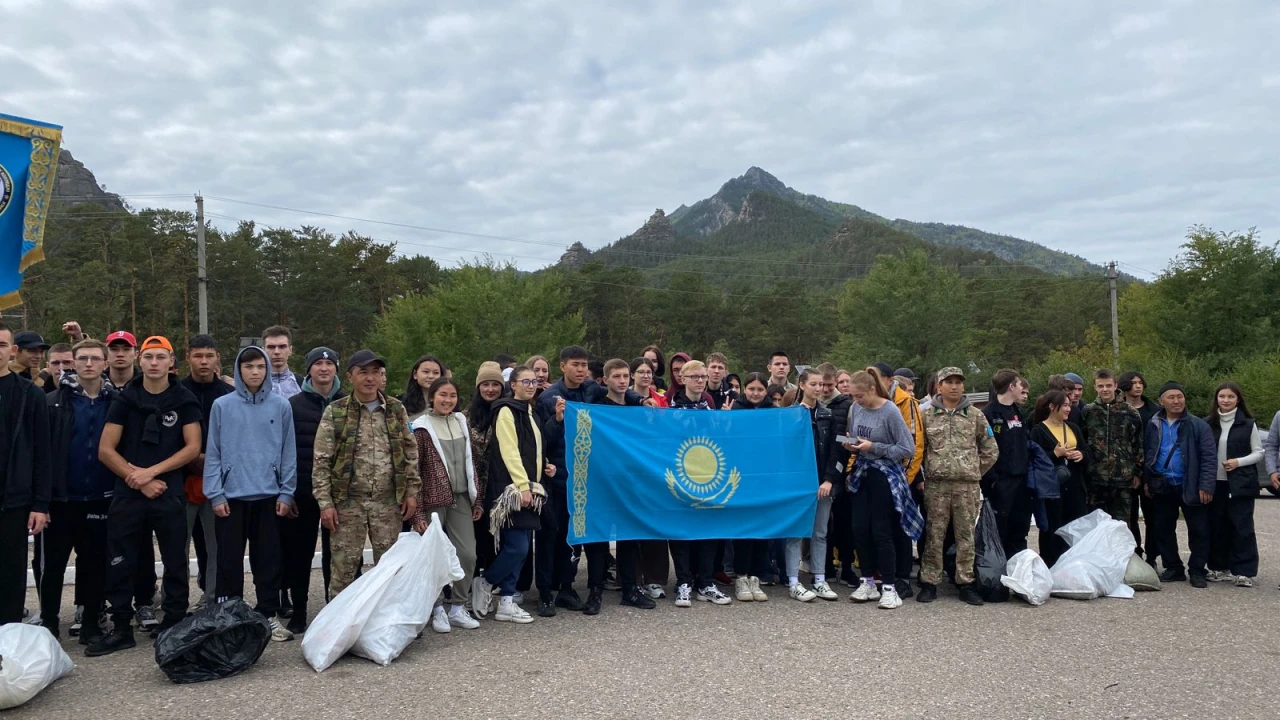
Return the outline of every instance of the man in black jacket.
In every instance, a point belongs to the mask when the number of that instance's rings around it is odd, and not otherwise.
[[[214,400],[233,392],[233,388],[219,378],[220,358],[215,340],[206,333],[190,337],[186,357],[191,373],[180,383],[195,396],[200,406],[201,418],[201,454],[188,465],[185,480],[187,547],[195,537],[199,587],[203,592],[201,598],[192,604],[192,612],[197,611],[204,606],[208,598],[216,598],[216,568],[217,548],[212,507],[203,494],[203,474],[210,416]],[[194,533],[198,526],[201,532]]]
[[[104,599],[107,533],[106,522],[114,486],[114,475],[98,460],[98,445],[115,389],[105,382],[107,347],[100,341],[86,338],[73,348],[74,372],[60,375],[60,388],[47,396],[49,413],[53,496],[50,508],[50,525],[41,537],[44,547],[44,564],[40,594],[42,623],[57,637],[65,571],[73,548],[77,557],[75,587],[80,624],[80,643],[87,645],[101,635],[99,619]]]
[[[999,448],[999,456],[995,464],[982,478],[981,485],[984,494],[989,500],[995,513],[1001,541],[1007,558],[1026,548],[1034,504],[1027,482],[1029,456],[1028,447],[1030,423],[1021,406],[1026,400],[1026,385],[1016,371],[1002,368],[992,376],[992,386],[996,398],[984,407],[983,411]]]
[[[1135,492],[1136,501],[1131,504],[1129,522],[1137,546],[1136,553],[1147,561],[1150,566],[1155,567],[1158,554],[1153,529],[1153,511],[1150,498],[1140,490]],[[1117,379],[1118,387],[1125,401],[1138,412],[1141,418],[1144,437],[1142,439],[1145,444],[1145,429],[1160,409],[1157,405],[1145,398],[1145,379],[1139,372],[1128,371],[1121,374]],[[1140,511],[1146,530],[1146,542],[1144,547],[1142,532],[1139,523]]]
[[[296,634],[306,632],[310,576],[321,512],[313,494],[312,478],[315,436],[325,409],[332,401],[345,396],[337,379],[340,358],[333,349],[318,346],[306,354],[302,391],[289,399],[293,414],[297,455],[297,487],[291,514],[280,522],[285,587],[292,598],[293,610],[286,629]],[[323,535],[322,570],[327,600],[330,580],[330,553],[328,530]]]
[[[14,347],[14,332],[7,326],[0,322],[0,625],[21,621],[26,589],[27,537],[43,532],[47,524],[52,489],[49,459],[49,423],[44,393],[30,381],[12,372],[9,365]]]

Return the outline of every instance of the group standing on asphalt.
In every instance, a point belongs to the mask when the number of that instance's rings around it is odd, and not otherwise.
[[[259,612],[270,621],[272,640],[285,641],[307,629],[312,562],[319,537],[326,602],[360,576],[367,542],[375,564],[405,530],[424,531],[435,516],[456,551],[465,576],[447,587],[429,621],[434,632],[476,628],[482,618],[529,624],[524,594],[537,590],[536,615],[549,618],[562,609],[598,615],[609,589],[627,606],[652,610],[670,587],[675,606],[768,601],[767,586],[785,584],[787,596],[803,603],[838,600],[837,586],[850,587],[849,600],[897,610],[905,597],[931,603],[947,574],[965,603],[982,605],[974,577],[975,523],[984,502],[992,509],[1006,556],[1027,548],[1032,522],[1039,528],[1039,553],[1050,566],[1068,549],[1054,531],[1097,508],[1130,525],[1140,555],[1169,582],[1254,584],[1259,567],[1253,505],[1263,483],[1280,490],[1280,413],[1262,434],[1235,382],[1218,386],[1208,418],[1189,416],[1184,387],[1168,381],[1151,402],[1141,373],[1094,372],[1094,403],[1083,404],[1084,380],[1077,374],[1055,375],[1032,404],[1027,380],[1014,370],[996,371],[983,409],[973,406],[961,368],[949,366],[929,375],[927,396],[917,401],[914,372],[880,363],[851,372],[828,363],[804,368],[793,378],[788,354],[775,351],[763,372],[731,374],[724,354],[712,353],[703,361],[648,345],[637,358],[597,362],[579,345],[560,351],[558,381],[543,355],[520,364],[505,354],[482,364],[465,394],[440,356],[424,355],[414,364],[403,396],[386,394],[387,363],[368,349],[345,358],[326,346],[308,351],[300,375],[291,371],[292,334],[285,326],[266,328],[261,345],[241,348],[227,377],[213,338],[193,335],[184,349],[189,375],[179,379],[177,354],[168,338],[116,331],[96,341],[71,322],[64,327],[72,343],[47,344],[37,333],[0,326],[0,624],[22,621],[28,538],[41,606],[27,619],[60,635],[64,571],[75,551],[75,618],[69,629],[94,657],[136,646],[134,625],[158,635],[201,607],[243,596],[246,546]],[[803,407],[810,416],[815,454],[816,510],[808,537],[628,541],[571,546],[564,414],[567,402],[711,412]],[[189,598],[189,547],[195,542],[199,598]],[[163,563],[161,617],[155,615],[155,549]],[[1179,515],[1186,521],[1190,558],[1184,564],[1175,532]],[[588,561],[585,601],[574,588],[581,556]],[[920,566],[915,588],[910,581],[917,550]]]

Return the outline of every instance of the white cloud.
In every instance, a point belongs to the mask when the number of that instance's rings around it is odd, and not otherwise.
[[[979,0],[945,4],[812,2],[462,3],[320,1],[315,3],[175,3],[0,0],[11,44],[0,51],[0,109],[65,125],[66,145],[112,189],[125,193],[194,192],[312,210],[526,239],[529,243],[439,235],[209,201],[210,211],[275,224],[310,223],[400,241],[403,252],[427,252],[446,263],[485,251],[532,268],[552,261],[574,240],[597,246],[635,230],[653,210],[698,201],[753,164],[764,167],[794,187],[893,217],[959,223],[1025,238],[1101,261],[1114,258],[1147,269],[1164,267],[1192,222],[1231,230],[1255,225],[1274,238],[1280,215],[1273,201],[1280,187],[1277,79],[1280,9],[1262,0],[1225,4],[1155,1],[1136,13],[1099,0],[1050,7]]]

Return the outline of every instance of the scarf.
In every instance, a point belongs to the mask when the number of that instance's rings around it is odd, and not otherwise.
[[[902,464],[881,458],[870,458],[863,455],[859,455],[847,484],[849,491],[853,493],[858,492],[863,477],[868,469],[874,468],[884,474],[888,480],[895,508],[899,515],[902,529],[913,541],[919,541],[924,531],[924,520],[910,493],[906,478],[905,470]]]
[[[539,482],[529,482],[529,490],[534,500],[527,509],[521,506],[521,491],[513,484],[507,485],[503,492],[494,502],[490,510],[490,532],[494,538],[495,552],[498,548],[501,529],[512,526],[515,513],[527,510],[535,514],[540,514],[547,497],[546,489]]]

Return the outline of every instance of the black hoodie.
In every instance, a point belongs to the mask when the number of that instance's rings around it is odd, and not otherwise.
[[[122,426],[122,434],[116,450],[128,462],[137,467],[150,467],[166,460],[183,449],[185,445],[183,430],[188,425],[201,423],[200,406],[196,397],[182,385],[177,376],[171,373],[167,378],[168,386],[163,392],[154,395],[144,389],[145,375],[138,375],[117,395],[108,412],[107,423]],[[166,494],[185,499],[184,482],[185,468],[179,467],[156,477],[167,484]],[[129,488],[123,478],[117,478],[115,496],[142,496],[139,491]]]

